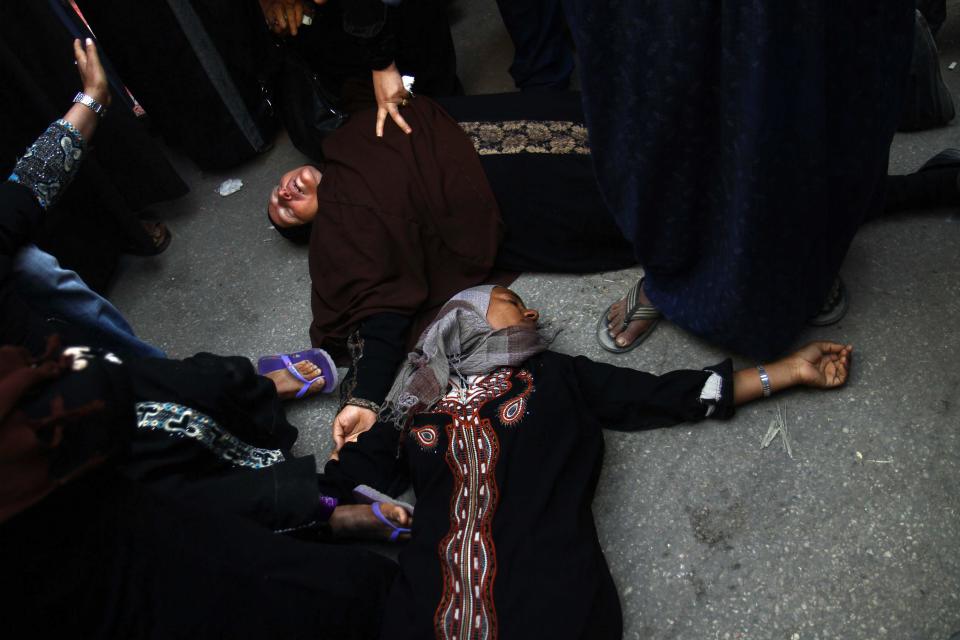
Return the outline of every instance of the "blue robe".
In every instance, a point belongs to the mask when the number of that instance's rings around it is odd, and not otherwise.
[[[860,222],[882,206],[889,147],[896,127],[911,55],[913,4],[910,0],[827,2],[624,0],[564,0],[579,57],[584,104],[594,162],[602,194],[647,273],[647,293],[656,306],[674,323],[720,346],[755,357],[770,357],[788,348],[822,304]]]

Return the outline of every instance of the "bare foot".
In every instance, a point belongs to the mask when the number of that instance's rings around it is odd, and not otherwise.
[[[372,505],[342,505],[336,507],[329,520],[329,525],[334,536],[348,538],[358,538],[372,540],[389,540],[394,530],[379,520],[374,514]],[[385,517],[399,527],[408,528],[412,526],[413,518],[406,510],[398,505],[387,503],[380,503],[381,511]],[[402,533],[398,539],[403,540],[409,539],[410,533]]]
[[[293,399],[303,386],[302,382],[294,377],[286,368],[265,374],[276,386],[278,397],[282,400]],[[305,360],[293,365],[306,380],[310,381],[319,378],[311,387],[306,395],[311,395],[320,391],[326,384],[321,374],[321,369],[312,362]]]
[[[608,335],[613,338],[618,347],[626,347],[635,340],[654,323],[655,319],[638,319],[629,323],[626,329],[622,329],[622,324],[626,311],[627,300],[623,298],[614,304],[608,314]],[[653,305],[647,297],[642,286],[638,293],[639,302],[646,305]]]

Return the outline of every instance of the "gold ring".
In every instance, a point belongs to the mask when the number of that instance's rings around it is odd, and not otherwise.
[[[408,105],[408,101],[407,98],[403,98],[400,103],[401,108],[402,107],[406,107]]]

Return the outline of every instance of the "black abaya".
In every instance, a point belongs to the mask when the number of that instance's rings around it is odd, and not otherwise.
[[[634,430],[663,427],[707,417],[725,418],[732,415],[732,369],[729,361],[704,371],[677,371],[658,376],[546,351],[531,358],[519,368],[501,368],[472,382],[462,394],[454,390],[429,411],[417,414],[402,435],[391,423],[379,423],[340,451],[340,461],[327,463],[325,479],[345,493],[361,482],[387,491],[395,475],[398,451],[404,455],[418,500],[412,538],[400,556],[400,574],[390,594],[384,619],[383,638],[620,638],[621,611],[594,525],[591,505],[602,462],[603,428]]]

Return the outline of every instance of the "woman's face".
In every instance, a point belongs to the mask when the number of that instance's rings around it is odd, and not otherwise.
[[[487,321],[493,330],[498,330],[513,326],[523,326],[535,330],[539,319],[539,312],[534,309],[528,309],[518,295],[509,289],[497,286],[492,290],[490,297],[490,302],[486,316]]]
[[[277,185],[271,192],[268,207],[268,214],[273,222],[280,227],[289,227],[301,225],[311,222],[316,215],[318,209],[317,188],[322,177],[321,172],[315,167],[307,165],[296,168],[284,174]]]

